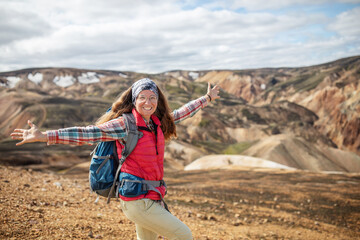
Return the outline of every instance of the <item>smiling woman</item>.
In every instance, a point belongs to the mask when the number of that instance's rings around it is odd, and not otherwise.
[[[219,98],[219,86],[211,87],[209,83],[206,95],[190,102],[172,112],[163,93],[151,79],[145,78],[137,81],[114,102],[110,111],[101,116],[95,126],[79,127],[74,127],[42,132],[29,120],[30,129],[15,129],[11,135],[13,139],[21,140],[17,145],[33,142],[45,142],[49,144],[68,144],[79,145],[100,142],[115,141],[117,154],[121,158],[128,136],[127,123],[123,118],[123,113],[132,113],[135,119],[136,125],[142,136],[138,141],[136,146],[121,167],[120,179],[127,180],[141,179],[141,181],[161,183],[148,190],[139,192],[138,194],[129,196],[125,194],[123,184],[117,193],[121,200],[121,205],[123,212],[136,226],[137,238],[141,240],[155,240],[161,235],[170,239],[180,239],[187,240],[192,239],[192,234],[189,228],[176,217],[169,212],[163,199],[166,193],[166,185],[163,180],[164,171],[163,166],[164,161],[165,141],[176,136],[176,124],[192,116],[206,106],[208,102],[213,101]],[[144,189],[142,185],[139,189]]]

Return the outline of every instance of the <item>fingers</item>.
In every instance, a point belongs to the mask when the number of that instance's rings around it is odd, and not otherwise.
[[[29,119],[28,121],[28,125],[31,127],[29,128],[36,127],[35,124],[33,124]]]
[[[14,132],[9,135],[12,137],[22,137],[24,133],[25,130],[23,129],[16,129],[13,131]]]
[[[208,84],[208,89],[207,91],[208,93],[211,89],[211,85],[209,81]]]
[[[219,91],[220,89],[221,88],[217,85],[216,85],[211,89]]]
[[[12,139],[16,138],[23,137],[23,134],[21,133],[13,133],[9,135],[12,137],[14,138]]]
[[[16,143],[16,146],[19,146],[24,144],[24,140],[18,143]]]
[[[211,89],[213,93],[218,94],[219,94],[220,90],[220,87],[217,85],[216,85]]]
[[[13,133],[23,133],[24,131],[24,129],[17,129],[13,130]]]
[[[23,133],[20,133],[16,132],[11,134],[10,135],[13,140],[22,140],[21,142],[17,143],[16,142],[16,146],[20,146],[20,145],[24,144],[24,140]]]

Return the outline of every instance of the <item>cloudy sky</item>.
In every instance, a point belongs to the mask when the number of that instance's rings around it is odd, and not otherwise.
[[[59,1],[39,0],[0,0],[0,71],[7,71],[33,67],[70,67],[92,69],[103,69],[157,73],[175,69],[194,70],[217,69],[238,69],[272,67],[292,67],[312,65],[360,54],[360,0],[224,0],[220,1],[204,0],[102,0],[63,0]]]

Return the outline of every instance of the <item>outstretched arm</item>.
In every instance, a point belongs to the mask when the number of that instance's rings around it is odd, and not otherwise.
[[[210,83],[208,83],[208,87],[206,95],[203,96],[186,104],[180,108],[173,111],[172,114],[175,124],[177,124],[186,119],[193,116],[195,114],[202,108],[206,107],[208,103],[208,102],[212,102],[221,97],[219,95],[220,87],[216,85],[212,88]]]
[[[127,132],[125,123],[122,117],[114,119],[102,124],[96,126],[78,127],[73,127],[41,132],[36,125],[29,121],[28,122],[30,129],[15,129],[11,135],[12,139],[21,140],[21,142],[17,143],[17,146],[21,145],[25,143],[38,142],[47,142],[48,145],[55,144],[63,144],[76,145],[91,144],[102,141],[112,141],[120,139],[123,139],[127,137]]]

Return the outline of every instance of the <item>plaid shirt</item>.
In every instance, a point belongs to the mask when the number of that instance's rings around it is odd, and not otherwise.
[[[111,120],[102,124],[95,126],[93,125],[85,127],[73,127],[56,130],[47,131],[48,145],[57,144],[61,144],[80,145],[87,144],[91,145],[97,142],[111,141],[123,139],[126,139],[127,135],[126,126],[124,121],[122,117]],[[186,119],[191,117],[201,109],[207,106],[207,101],[205,97],[201,97],[186,104],[180,108],[172,112],[175,124],[177,124]]]

